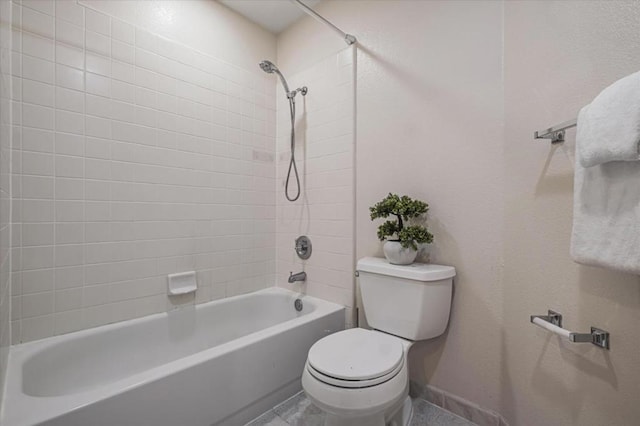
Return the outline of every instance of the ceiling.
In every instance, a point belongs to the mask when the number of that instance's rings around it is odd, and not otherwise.
[[[277,34],[284,30],[306,14],[303,11],[289,0],[217,0],[221,3],[239,13],[248,19],[271,32]],[[312,7],[322,0],[303,0],[306,5]]]

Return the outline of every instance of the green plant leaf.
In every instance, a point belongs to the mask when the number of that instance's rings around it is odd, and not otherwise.
[[[377,235],[380,240],[395,236],[405,248],[411,247],[417,250],[417,243],[431,243],[433,240],[433,235],[429,233],[426,226],[420,225],[405,226],[405,222],[420,217],[428,211],[429,205],[425,202],[418,200],[414,200],[406,195],[400,196],[390,192],[384,199],[369,208],[371,220],[392,216],[396,216],[396,220],[388,220],[378,227]]]

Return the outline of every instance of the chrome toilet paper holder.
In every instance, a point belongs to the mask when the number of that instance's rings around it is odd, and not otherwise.
[[[534,315],[530,316],[530,322],[569,340],[570,342],[577,343],[591,343],[599,347],[609,350],[610,348],[610,333],[597,327],[591,327],[591,333],[579,333],[570,331],[562,328],[562,314],[548,309],[548,315]]]

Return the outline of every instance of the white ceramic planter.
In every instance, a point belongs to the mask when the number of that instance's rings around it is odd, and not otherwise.
[[[418,252],[411,247],[407,248],[402,247],[399,241],[389,241],[389,240],[384,243],[383,247],[383,251],[388,261],[393,264],[402,265],[407,265],[413,263],[415,260]]]

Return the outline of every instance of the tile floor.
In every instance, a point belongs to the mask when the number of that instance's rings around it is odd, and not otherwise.
[[[306,397],[302,391],[249,423],[245,426],[323,426],[324,422],[324,417],[321,411],[310,402]],[[410,426],[473,426],[473,423],[422,399],[413,399],[414,412],[412,421]]]

